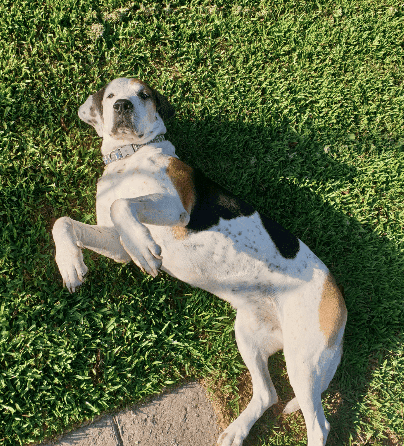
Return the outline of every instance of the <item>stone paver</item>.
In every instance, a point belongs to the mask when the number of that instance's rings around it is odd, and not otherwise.
[[[51,445],[57,444],[57,446],[121,446],[118,432],[116,432],[116,428],[112,416],[105,416],[99,420],[86,426],[80,428],[66,435],[56,443],[47,443]]]
[[[213,409],[206,396],[205,391],[199,384],[190,383],[170,393],[162,395],[147,404],[140,407],[128,410],[117,415],[116,420],[124,446],[136,445],[145,446],[214,446],[220,432]]]
[[[204,388],[197,383],[188,383],[183,386],[161,395],[141,405],[134,406],[113,416],[107,415],[92,423],[67,434],[55,441],[42,444],[44,446],[214,446],[219,435],[220,431],[214,411],[210,402],[207,398]]]

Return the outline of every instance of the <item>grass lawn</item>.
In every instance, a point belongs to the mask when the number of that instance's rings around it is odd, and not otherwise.
[[[162,275],[155,279],[144,275],[132,264],[120,265],[90,253],[84,253],[90,272],[82,289],[71,295],[63,287],[55,262],[51,228],[56,218],[65,215],[94,225],[96,181],[103,171],[99,139],[92,128],[78,120],[77,109],[89,95],[117,76],[139,77],[169,97],[178,114],[168,125],[167,136],[183,159],[291,230],[327,264],[344,290],[348,313],[343,360],[323,400],[331,429],[328,445],[402,445],[404,441],[404,242],[404,6],[393,0],[361,0],[313,1],[273,0],[136,2],[125,0],[4,0],[0,6],[0,238],[0,445],[28,445],[56,434],[84,420],[159,392],[161,388],[189,377],[204,379],[215,389],[225,417],[235,417],[248,398],[250,385],[233,337],[233,308],[211,295]],[[248,443],[253,446],[307,444],[302,413],[282,417],[279,407],[269,410],[253,429]],[[268,363],[283,404],[291,396],[281,352]]]

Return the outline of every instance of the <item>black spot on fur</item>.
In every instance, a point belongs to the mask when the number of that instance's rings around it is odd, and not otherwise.
[[[230,220],[243,216],[250,216],[256,211],[253,207],[235,196],[231,193],[209,179],[198,169],[193,169],[193,180],[195,191],[196,201],[191,211],[190,220],[186,229],[197,232],[211,228],[219,223],[219,219]],[[264,227],[279,252],[284,258],[293,259],[299,251],[299,242],[298,238],[285,229],[278,223],[260,214],[259,214]]]
[[[299,250],[299,241],[297,237],[284,228],[278,223],[266,217],[261,214],[259,214],[264,227],[280,253],[284,258],[291,259],[295,258]]]
[[[195,190],[196,200],[190,215],[190,221],[187,226],[188,230],[199,231],[205,230],[218,224],[220,218],[228,220],[243,216],[251,216],[255,211],[252,206],[247,204],[206,177],[201,171],[194,169],[193,174],[193,181]]]

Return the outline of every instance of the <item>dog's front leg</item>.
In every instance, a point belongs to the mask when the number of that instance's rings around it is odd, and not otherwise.
[[[122,246],[120,241],[118,232],[112,227],[104,227],[100,226],[83,224],[68,217],[61,217],[55,223],[53,227],[52,232],[56,247],[56,254],[55,259],[63,279],[63,284],[68,288],[69,292],[73,292],[81,285],[88,270],[83,260],[82,248],[87,248],[121,263],[129,262],[131,259]]]
[[[189,215],[185,210],[179,198],[171,195],[155,194],[134,198],[125,198],[116,200],[112,205],[110,211],[110,215],[115,228],[118,232],[120,236],[120,241],[125,250],[136,264],[143,270],[155,277],[162,264],[161,249],[155,242],[152,237],[149,230],[143,223],[151,225],[168,226],[186,226],[189,221]]]

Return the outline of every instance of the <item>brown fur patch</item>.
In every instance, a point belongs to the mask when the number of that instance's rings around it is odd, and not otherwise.
[[[154,111],[158,112],[163,120],[171,118],[175,115],[175,111],[173,106],[171,105],[166,97],[153,88],[151,88],[148,84],[141,80],[136,78],[132,78],[130,82],[132,84],[136,83],[142,85],[145,93],[149,94],[153,101],[155,107]]]
[[[335,342],[338,332],[346,321],[347,317],[347,312],[344,300],[340,291],[332,275],[329,273],[324,283],[319,310],[319,314],[320,328],[326,337],[327,343],[330,346]]]
[[[178,240],[182,240],[186,238],[188,235],[188,230],[184,227],[178,226],[174,226],[172,229],[173,236]]]
[[[184,163],[177,158],[171,157],[166,171],[174,186],[178,193],[182,203],[186,211],[190,213],[194,205],[195,201],[195,195],[193,179],[193,169],[189,166]]]
[[[131,84],[135,84],[135,83],[139,84],[143,86],[143,91],[152,97],[155,102],[153,91],[153,90],[148,84],[141,80],[140,79],[132,78],[130,82]]]

